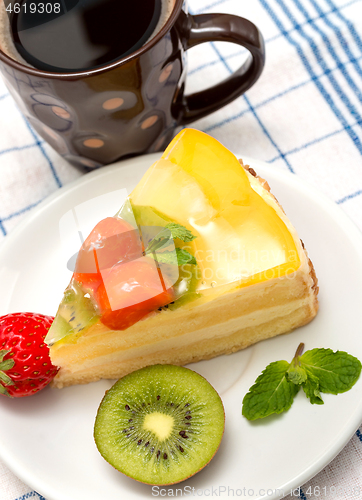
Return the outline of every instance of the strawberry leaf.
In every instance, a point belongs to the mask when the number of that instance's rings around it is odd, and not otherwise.
[[[7,354],[11,351],[9,350],[0,350],[0,362],[3,362],[3,360],[6,354]]]
[[[4,386],[0,384],[0,393],[5,395],[9,397],[11,397],[10,395]]]
[[[0,381],[4,383],[6,385],[14,385],[14,383],[12,379],[5,373],[2,371],[0,371]]]
[[[4,372],[10,369],[14,366],[15,363],[13,359],[8,359],[4,360],[5,355],[11,352],[10,350],[0,350],[0,373],[3,372]]]

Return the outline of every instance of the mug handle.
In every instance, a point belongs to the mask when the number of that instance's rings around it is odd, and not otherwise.
[[[238,44],[248,49],[251,55],[242,65],[242,66],[229,77],[220,83],[202,91],[184,96],[183,107],[179,124],[186,125],[219,109],[232,101],[248,90],[258,79],[263,69],[265,61],[265,50],[264,41],[261,33],[253,23],[241,17],[233,15],[213,14],[189,15],[185,16],[182,23],[182,37],[184,49],[187,50],[202,43],[220,41]]]

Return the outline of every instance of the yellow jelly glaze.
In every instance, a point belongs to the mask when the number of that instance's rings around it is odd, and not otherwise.
[[[300,265],[299,255],[292,235],[274,208],[267,203],[251,186],[248,176],[234,155],[219,142],[206,134],[193,129],[185,129],[178,134],[165,151],[161,159],[151,166],[130,196],[133,205],[149,206],[190,229],[197,237],[192,243],[185,243],[183,247],[195,256],[198,264],[199,290],[237,282],[239,286],[245,286],[288,274],[297,270]]]

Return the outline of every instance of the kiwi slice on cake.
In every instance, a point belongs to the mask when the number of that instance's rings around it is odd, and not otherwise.
[[[76,342],[79,336],[87,329],[99,320],[99,314],[89,294],[74,280],[65,292],[54,320],[45,340],[48,345],[52,345],[56,342],[66,337],[68,342]]]
[[[103,458],[119,471],[140,482],[153,485],[167,485],[183,481],[198,472],[210,462],[219,447],[224,431],[225,417],[223,405],[219,395],[206,379],[189,369],[171,365],[153,365],[133,372],[120,379],[105,395],[99,407],[95,423],[94,436],[97,447]]]

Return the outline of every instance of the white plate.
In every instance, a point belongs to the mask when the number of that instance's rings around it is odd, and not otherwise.
[[[196,496],[239,496],[256,499],[277,499],[304,483],[325,466],[346,444],[362,421],[362,380],[351,391],[338,396],[324,395],[325,405],[311,405],[301,390],[289,412],[251,424],[241,416],[241,400],[263,368],[272,360],[291,359],[300,341],[305,342],[306,348],[323,347],[344,350],[362,359],[361,327],[362,281],[362,235],[337,206],[296,177],[255,160],[247,159],[259,174],[265,177],[304,241],[315,266],[320,285],[320,312],[312,323],[289,334],[265,341],[236,354],[189,365],[208,379],[221,394],[226,410],[226,430],[220,449],[208,467],[189,480],[161,491],[135,482],[112,469],[97,452],[93,439],[93,425],[98,405],[111,382],[107,381],[59,390],[46,389],[33,397],[16,400],[0,398],[0,456],[19,477],[49,500],[141,499],[163,494],[178,496],[192,493]],[[65,213],[81,203],[100,195],[122,188],[132,189],[157,155],[150,155],[126,161],[90,174],[59,191],[35,210],[27,220],[8,237],[0,248],[0,314],[18,311],[33,311],[54,314],[70,275],[65,268],[59,233],[59,221]]]

